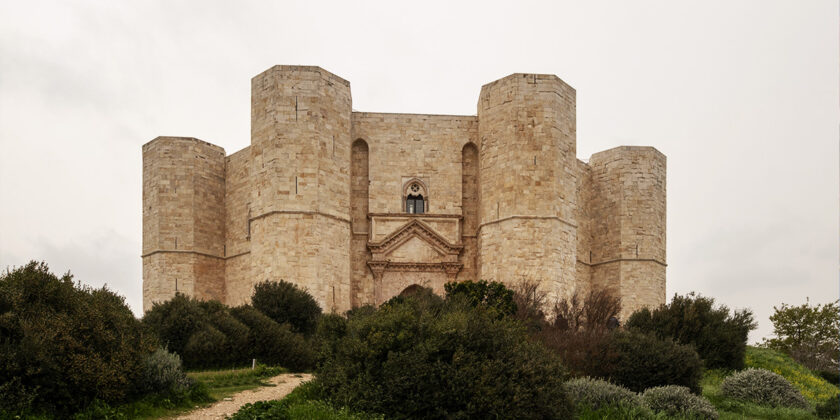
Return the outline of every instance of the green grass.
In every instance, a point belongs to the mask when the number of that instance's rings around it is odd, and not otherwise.
[[[814,420],[819,418],[812,411],[800,409],[780,407],[772,407],[734,400],[722,396],[720,392],[720,385],[724,378],[732,372],[722,370],[710,370],[705,373],[701,385],[703,389],[703,396],[709,400],[716,408],[722,420],[735,419],[800,420]]]
[[[793,386],[797,388],[811,405],[815,405],[827,401],[840,392],[840,388],[830,383],[814,372],[796,362],[787,355],[773,350],[748,346],[746,356],[746,367],[762,368],[776,373],[786,378]]]
[[[199,371],[187,372],[187,376],[208,386],[208,390],[212,398],[219,400],[241,391],[252,389],[263,386],[269,386],[266,379],[289,371],[280,367],[270,367],[259,365],[255,369],[247,368],[225,370],[203,371]]]
[[[287,372],[284,368],[278,367],[257,366],[256,369],[246,368],[209,371],[201,371],[187,372],[187,376],[197,381],[190,392],[182,395],[148,395],[136,401],[114,407],[101,403],[92,404],[84,412],[77,414],[76,420],[110,419],[114,420],[131,419],[154,419],[172,417],[185,413],[210,404],[241,391],[269,385],[265,379]]]

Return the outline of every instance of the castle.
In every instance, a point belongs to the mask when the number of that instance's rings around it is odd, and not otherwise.
[[[665,303],[666,157],[652,147],[619,147],[594,154],[587,163],[576,158],[576,91],[553,74],[513,74],[481,87],[476,116],[465,116],[353,112],[349,82],[316,66],[274,66],[252,79],[251,145],[228,156],[222,148],[194,138],[158,137],[143,146],[143,310],[179,292],[236,305],[248,302],[256,282],[283,279],[307,288],[324,310],[340,312],[365,304],[377,304],[420,285],[442,294],[446,281],[486,279],[512,284],[524,278],[538,281],[551,298],[594,286],[609,287],[623,298],[623,317],[639,307]]]

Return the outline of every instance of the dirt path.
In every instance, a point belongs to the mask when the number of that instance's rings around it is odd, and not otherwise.
[[[268,379],[267,382],[277,386],[267,386],[244,391],[232,395],[231,400],[218,401],[209,407],[196,410],[182,416],[176,418],[176,420],[210,420],[223,419],[227,416],[233,414],[241,408],[245,404],[259,401],[281,399],[304,381],[308,381],[312,378],[312,374],[283,374]]]

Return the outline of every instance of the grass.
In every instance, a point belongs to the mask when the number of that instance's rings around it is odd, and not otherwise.
[[[776,373],[786,378],[793,386],[797,388],[811,405],[815,405],[827,401],[840,392],[840,387],[830,383],[814,372],[796,362],[787,355],[777,351],[748,346],[746,356],[746,367],[762,368]]]
[[[302,384],[294,389],[291,393],[281,400],[264,402],[246,405],[231,418],[235,420],[248,419],[275,419],[279,420],[292,419],[321,420],[384,420],[384,416],[353,411],[346,407],[334,407],[328,402],[321,400],[321,394],[314,382],[310,381]]]
[[[219,400],[241,391],[252,389],[263,386],[271,385],[265,381],[268,378],[284,373],[289,372],[285,369],[280,367],[270,367],[262,365],[258,365],[255,369],[247,368],[224,370],[202,371],[187,372],[187,376],[197,381],[207,385],[210,396],[215,400]]]
[[[720,385],[723,380],[731,372],[715,369],[706,372],[701,383],[704,397],[710,401],[717,409],[721,420],[738,419],[795,420],[815,420],[819,418],[809,410],[780,407],[772,407],[734,400],[724,397],[720,392]]]
[[[187,372],[187,376],[197,381],[189,391],[182,395],[148,395],[136,401],[114,407],[109,406],[103,403],[94,403],[81,413],[76,415],[76,420],[111,419],[115,420],[130,419],[153,419],[173,417],[217,401],[241,391],[269,385],[265,379],[287,372],[284,368],[258,365],[254,370],[250,368]]]

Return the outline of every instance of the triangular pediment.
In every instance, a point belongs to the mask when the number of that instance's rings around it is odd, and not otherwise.
[[[463,245],[453,244],[448,241],[426,224],[417,219],[413,219],[387,236],[381,242],[367,244],[372,253],[384,255],[392,254],[405,245],[408,247],[401,252],[420,252],[424,255],[433,255],[427,253],[432,251],[440,255],[458,255],[463,247]]]

